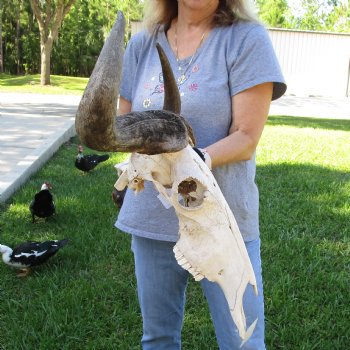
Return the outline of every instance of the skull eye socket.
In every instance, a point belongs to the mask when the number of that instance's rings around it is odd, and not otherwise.
[[[189,177],[179,183],[177,190],[179,195],[179,203],[184,207],[198,207],[203,204],[204,196],[204,192],[206,188],[203,184],[196,179]]]

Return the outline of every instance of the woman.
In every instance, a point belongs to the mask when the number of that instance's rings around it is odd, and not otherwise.
[[[258,322],[254,333],[241,349],[264,350],[264,311],[261,269],[258,212],[258,192],[255,182],[255,151],[268,115],[271,100],[281,97],[287,89],[266,30],[258,21],[246,0],[148,0],[146,15],[149,30],[139,33],[132,37],[125,52],[120,96],[119,115],[135,110],[161,109],[163,104],[163,84],[160,64],[155,45],[158,41],[168,57],[178,83],[181,99],[181,115],[187,119],[194,130],[198,147],[204,149],[215,177],[234,214],[243,237],[256,275],[259,294],[257,298],[249,287],[244,296],[244,305],[248,326],[258,317]],[[178,237],[178,221],[173,208],[167,209],[157,197],[153,184],[147,183],[144,191],[136,196],[128,190],[115,227],[132,234],[132,248],[134,255],[139,301],[143,319],[142,349],[170,350],[181,349],[181,335],[185,298],[185,292],[189,274],[177,264],[172,249]],[[241,342],[220,288],[207,280],[202,280],[201,284],[209,305],[220,349],[240,349]]]

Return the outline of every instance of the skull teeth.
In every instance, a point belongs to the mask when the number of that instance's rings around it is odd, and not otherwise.
[[[199,273],[198,274],[193,276],[195,280],[195,281],[199,281],[203,279],[204,279],[205,276]]]
[[[175,257],[179,265],[183,268],[190,272],[196,281],[198,281],[202,280],[205,276],[200,273],[200,272],[196,270],[196,268],[191,265],[187,260],[186,258],[179,249],[175,246],[174,249]]]
[[[187,262],[183,263],[183,260],[181,265],[179,262],[180,266],[181,266],[185,269],[189,271],[192,269],[193,270],[192,266]]]
[[[182,258],[177,259],[177,261],[179,265],[184,267],[187,269],[189,267],[191,267],[191,266],[184,257],[180,257]],[[188,267],[185,267],[186,266],[188,265]]]
[[[181,258],[183,258],[183,254],[181,252],[177,247],[178,246],[174,246],[173,250],[175,255],[175,257],[177,261]]]

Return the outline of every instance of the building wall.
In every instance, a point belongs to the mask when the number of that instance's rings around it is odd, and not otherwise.
[[[296,31],[277,29],[269,29],[269,33],[286,80],[288,84],[288,88],[287,93],[301,95],[332,96],[342,97],[349,96],[350,45],[350,35],[325,33],[321,32]]]
[[[287,94],[302,96],[319,96],[350,97],[349,79],[350,75],[350,34],[345,34],[303,31],[268,28],[269,34],[288,86]],[[143,29],[142,22],[132,22],[132,31],[133,34]]]

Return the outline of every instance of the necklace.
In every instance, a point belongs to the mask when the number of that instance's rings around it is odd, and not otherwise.
[[[186,79],[186,74],[194,59],[198,50],[202,44],[206,33],[207,31],[207,29],[206,28],[202,35],[199,43],[195,51],[191,57],[183,72],[177,80],[179,85],[183,84]],[[178,70],[181,71],[183,70],[183,66],[180,65],[179,62],[178,48],[177,41],[177,24],[176,22],[174,33],[175,41],[176,59],[178,66]]]

